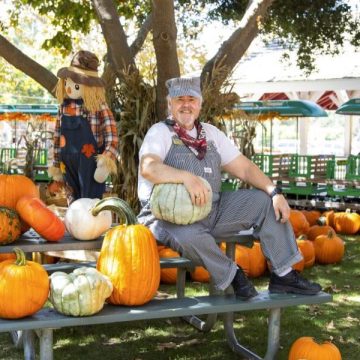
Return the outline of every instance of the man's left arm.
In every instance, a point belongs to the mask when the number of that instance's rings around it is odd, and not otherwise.
[[[223,170],[232,175],[240,179],[253,187],[264,191],[270,196],[275,187],[272,181],[252,162],[247,158],[241,154],[227,164],[223,166]],[[272,199],[276,217],[277,221],[281,219],[281,223],[285,223],[289,219],[290,213],[290,208],[284,196],[280,194],[276,194]]]

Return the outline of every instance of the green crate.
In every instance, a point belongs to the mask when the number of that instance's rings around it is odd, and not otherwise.
[[[346,180],[360,181],[360,155],[350,155],[348,159],[348,164],[345,179],[346,177]]]

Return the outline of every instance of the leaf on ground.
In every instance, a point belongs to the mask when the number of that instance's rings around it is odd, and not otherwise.
[[[162,351],[166,349],[176,348],[177,346],[177,344],[173,342],[170,342],[166,343],[161,343],[157,345],[157,349]]]
[[[321,313],[320,308],[318,305],[309,305],[309,306],[308,310],[310,315],[312,316],[316,316],[320,314]]]
[[[162,299],[164,299],[172,297],[172,295],[168,293],[161,291],[157,291],[156,296],[155,294],[155,298]]]
[[[177,344],[173,342],[163,343],[161,343],[157,345],[157,349],[162,351],[166,349],[179,348],[185,346],[189,346],[201,344],[205,342],[205,339],[189,339],[191,340],[184,341],[178,344]]]
[[[328,330],[332,330],[335,329],[334,323],[332,319],[326,326],[327,331]]]
[[[339,289],[337,289],[336,285],[331,285],[327,287],[323,290],[326,292],[335,293],[339,293],[342,291]]]

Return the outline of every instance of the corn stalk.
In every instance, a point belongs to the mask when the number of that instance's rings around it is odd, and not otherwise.
[[[145,135],[147,131],[157,120],[155,113],[155,103],[156,97],[155,86],[144,82],[140,74],[134,71],[124,71],[121,75],[121,81],[118,81],[112,89],[108,96],[109,102],[115,113],[119,138],[119,150],[121,158],[118,168],[118,174],[112,177],[113,192],[126,201],[136,213],[139,209],[137,193],[138,165],[139,165],[138,154]]]
[[[53,132],[44,129],[45,125],[45,121],[36,120],[35,118],[31,118],[28,122],[27,126],[26,133],[20,137],[17,144],[17,148],[21,148],[26,150],[25,159],[24,171],[24,175],[28,177],[34,181],[35,176],[34,171],[34,167],[37,156],[39,156],[39,150],[41,149],[41,145],[47,141],[45,140],[51,140],[53,137]]]

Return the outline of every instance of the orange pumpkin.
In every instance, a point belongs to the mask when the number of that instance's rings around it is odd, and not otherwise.
[[[194,271],[190,273],[191,278],[194,282],[195,281],[203,283],[206,283],[210,281],[210,275],[208,271],[203,267],[202,266],[199,266],[195,267]]]
[[[299,272],[302,272],[304,269],[305,264],[304,255],[302,254],[303,256],[303,259],[293,265],[292,266],[293,269]],[[302,252],[300,248],[300,250],[301,254]]]
[[[333,223],[334,221],[334,228],[337,233],[340,233],[350,235],[356,234],[360,229],[360,215],[356,213],[348,211],[344,212],[339,212],[334,214]]]
[[[321,235],[325,235],[329,233],[329,231],[336,231],[329,225],[314,225],[312,226],[311,226],[307,234],[307,237],[308,239],[313,241],[317,236]]]
[[[18,239],[21,233],[21,226],[19,217],[17,213],[13,210],[9,208],[4,207],[0,207],[0,244],[6,244],[11,243]]]
[[[161,281],[162,283],[171,284],[176,284],[177,278],[177,269],[175,268],[162,268],[160,274]],[[162,258],[169,258],[180,257],[179,253],[171,249],[172,248],[163,247],[159,252],[159,257]]]
[[[313,242],[303,237],[301,237],[296,240],[299,248],[303,256],[304,260],[304,267],[307,268],[312,267],[315,261],[315,250]]]
[[[339,237],[337,237],[335,233],[331,231],[326,235],[321,235],[317,237],[314,241],[315,253],[316,261],[321,264],[329,264],[336,263],[341,261],[343,257],[345,248],[343,240]]]
[[[333,221],[335,212],[333,211],[335,210],[330,210],[323,212],[321,216],[318,220],[318,223],[321,225],[328,225],[332,227],[334,226],[334,222]]]
[[[317,222],[321,215],[321,212],[317,210],[302,210],[301,212],[303,213],[307,220],[310,226],[317,224]]]
[[[15,248],[16,260],[5,260],[0,263],[0,318],[16,319],[32,315],[41,309],[47,300],[49,292],[49,280],[47,272],[40,264],[30,261],[26,261],[25,255],[21,249]]]
[[[263,275],[266,269],[266,260],[261,248],[260,242],[255,241],[251,248],[241,245],[237,245],[235,254],[236,260],[239,266],[241,266],[246,274],[251,278],[255,278]],[[248,260],[248,266],[245,262],[243,268],[241,263],[243,258],[247,258],[240,254],[240,258],[237,254],[240,250],[240,252],[245,252],[249,255],[247,256]]]
[[[49,241],[58,241],[64,236],[65,230],[65,226],[61,219],[42,202],[42,200],[28,196],[23,196],[17,201],[16,209],[22,219],[28,224],[41,236],[45,239]]]
[[[16,257],[15,253],[0,253],[0,262],[6,260],[12,259],[16,259]]]
[[[50,195],[55,195],[56,193],[60,193],[64,188],[64,182],[60,181],[52,181],[47,185],[47,189]]]
[[[8,208],[16,209],[16,204],[18,200],[21,196],[27,195],[39,198],[39,191],[34,182],[30,179],[25,176],[21,175],[0,175],[0,206],[10,207]]]
[[[160,283],[160,264],[156,241],[153,235],[149,229],[143,225],[137,224],[137,220],[135,215],[127,203],[119,198],[113,198],[109,197],[99,201],[92,210],[92,214],[95,216],[102,210],[112,210],[119,214],[119,218],[126,219],[127,225],[122,224],[108,230],[104,238],[97,264],[97,270],[109,277],[113,285],[113,291],[111,295],[107,300],[110,303],[116,305],[141,305],[151,300],[155,295]]]
[[[297,210],[291,210],[289,220],[292,226],[295,236],[296,237],[297,237],[303,234],[307,234],[308,231],[310,226],[305,216],[301,211]]]
[[[312,360],[323,360],[321,359],[342,360],[341,354],[339,350],[333,343],[329,342],[325,342],[321,344],[316,343],[313,338],[309,337],[301,337],[295,341],[292,345],[289,353],[288,360],[297,360],[301,359]]]

